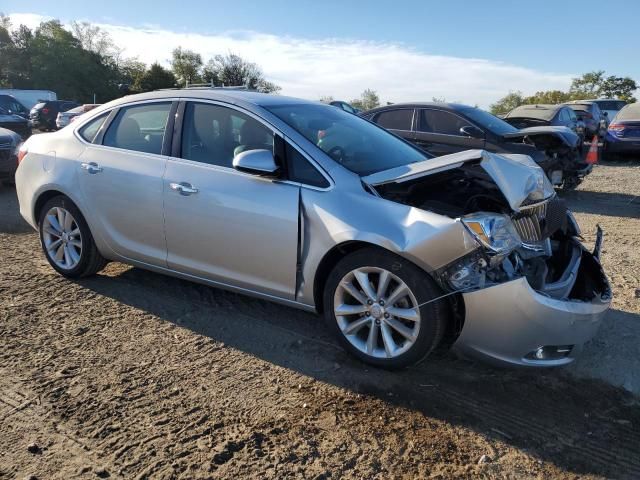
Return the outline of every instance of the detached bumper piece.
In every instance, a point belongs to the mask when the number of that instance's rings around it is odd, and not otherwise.
[[[486,288],[462,294],[465,306],[465,321],[461,332],[452,349],[465,356],[480,358],[491,363],[502,365],[548,367],[564,365],[572,362],[584,344],[595,335],[610,305],[612,296],[609,284],[599,261],[602,244],[602,231],[599,226],[595,249],[592,254],[579,243],[563,276],[557,283],[545,286],[545,291],[535,291],[524,277]]]

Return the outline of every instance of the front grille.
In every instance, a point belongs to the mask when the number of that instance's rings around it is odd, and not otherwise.
[[[562,200],[556,197],[528,206],[522,207],[520,213],[513,217],[513,222],[516,229],[522,240],[526,244],[533,244],[538,243],[548,238],[559,229],[565,228],[566,224],[567,210],[566,206]]]

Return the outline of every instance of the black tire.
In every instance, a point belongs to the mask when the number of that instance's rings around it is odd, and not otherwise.
[[[81,212],[69,198],[61,195],[52,198],[47,201],[39,213],[39,234],[42,248],[47,260],[54,269],[63,276],[70,278],[79,278],[93,275],[103,269],[108,262],[100,253],[97,248],[90,230]],[[82,238],[82,250],[78,264],[73,269],[68,269],[60,268],[50,257],[45,248],[43,225],[45,216],[53,207],[61,207],[70,212],[76,221]]]
[[[323,294],[324,317],[329,328],[337,337],[343,347],[350,353],[364,362],[384,369],[399,369],[419,362],[431,353],[440,343],[451,315],[449,306],[445,299],[419,306],[421,319],[416,342],[405,352],[393,358],[377,358],[359,350],[349,342],[339,327],[334,311],[334,295],[340,282],[349,272],[362,267],[376,267],[385,269],[402,280],[412,292],[419,305],[441,296],[443,292],[431,277],[420,268],[399,256],[378,248],[365,248],[345,256],[336,265],[328,277]]]

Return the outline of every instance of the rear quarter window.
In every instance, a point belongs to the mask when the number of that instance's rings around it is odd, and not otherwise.
[[[413,114],[413,109],[398,109],[396,110],[390,110],[379,113],[375,118],[375,123],[386,129],[403,130],[410,131],[411,129]]]
[[[92,120],[83,126],[79,129],[78,134],[86,141],[90,143],[94,143],[93,142],[108,116],[108,113],[105,113]]]

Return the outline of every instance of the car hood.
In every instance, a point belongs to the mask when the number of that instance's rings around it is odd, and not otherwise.
[[[573,147],[579,143],[579,136],[573,131],[567,127],[563,126],[536,126],[518,130],[517,132],[503,134],[503,138],[509,141],[521,141],[525,136],[531,138],[532,140],[539,139],[543,137],[551,137]]]
[[[522,205],[544,200],[554,194],[553,188],[543,171],[529,156],[516,154],[496,154],[482,150],[470,150],[462,152],[430,159],[382,171],[363,177],[362,181],[373,187],[393,182],[400,183],[447,170],[457,168],[468,162],[478,162],[495,183],[504,195],[511,208],[517,213]]]

